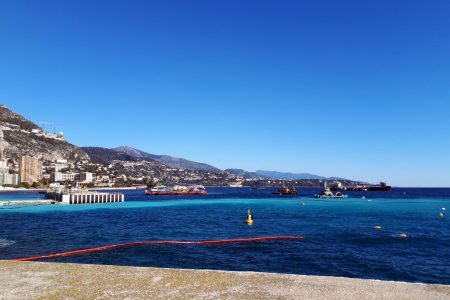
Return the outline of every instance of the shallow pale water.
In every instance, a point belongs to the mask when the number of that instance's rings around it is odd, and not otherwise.
[[[22,207],[0,207],[0,259],[10,259],[127,242],[149,240],[204,240],[273,235],[303,235],[305,240],[281,240],[239,244],[205,245],[148,245],[52,259],[48,261],[182,268],[261,271],[287,273],[325,275],[450,284],[450,231],[449,216],[442,208],[450,208],[450,189],[395,189],[391,192],[349,192],[349,199],[313,199],[309,197],[318,191],[306,188],[299,197],[276,197],[271,195],[271,190],[252,190],[245,188],[208,188],[209,195],[205,197],[151,197],[143,195],[143,191],[124,191],[127,203],[72,205],[53,205]],[[244,224],[247,208],[251,208],[254,222],[253,227]],[[36,199],[38,194],[28,194],[29,199]],[[398,238],[401,233],[407,234],[407,238]],[[443,218],[438,217],[439,212],[445,213]],[[382,230],[374,229],[378,224]]]

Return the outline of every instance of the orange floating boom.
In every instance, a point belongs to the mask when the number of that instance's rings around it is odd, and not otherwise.
[[[235,243],[252,242],[272,240],[304,239],[302,236],[267,236],[263,237],[243,238],[226,239],[218,240],[196,241],[174,241],[168,240],[164,241],[143,241],[124,243],[110,245],[92,248],[83,249],[63,252],[39,256],[34,256],[30,257],[11,259],[14,261],[29,261],[50,258],[82,254],[96,252],[105,251],[117,248],[146,245],[164,245],[168,244],[183,245],[209,245],[216,244]]]

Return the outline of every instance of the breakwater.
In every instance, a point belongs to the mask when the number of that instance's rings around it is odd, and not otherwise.
[[[124,194],[120,193],[106,193],[98,192],[83,191],[79,192],[50,192],[46,193],[46,197],[60,202],[66,204],[84,204],[105,203],[120,202],[124,202]]]

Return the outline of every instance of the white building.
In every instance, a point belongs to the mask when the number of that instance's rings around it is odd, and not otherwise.
[[[91,183],[93,180],[93,174],[89,172],[84,172],[79,174],[79,181],[85,182],[87,183]]]
[[[69,167],[67,160],[59,159],[53,163],[53,167],[55,171],[55,172],[59,172],[61,170]]]
[[[50,176],[50,180],[54,182],[71,181],[75,181],[75,179],[78,174],[79,173],[68,173],[56,172],[52,172]]]
[[[93,174],[88,172],[78,173],[72,173],[53,172],[50,176],[50,180],[54,182],[75,181],[80,181],[86,183],[91,183],[93,180]]]

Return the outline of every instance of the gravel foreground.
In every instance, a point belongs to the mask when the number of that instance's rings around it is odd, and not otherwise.
[[[249,272],[238,272],[170,269],[57,263],[0,261],[0,299],[422,299],[450,299],[450,285],[437,285],[355,279],[335,277],[293,275]]]

